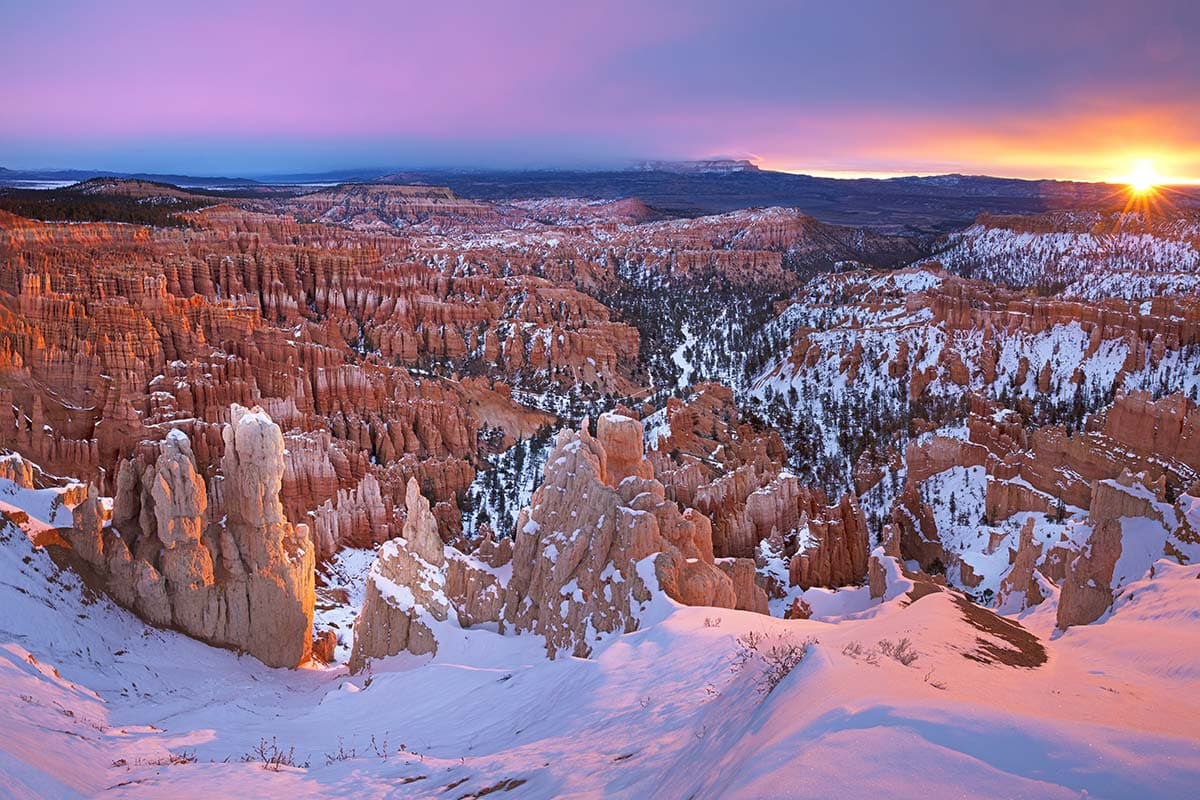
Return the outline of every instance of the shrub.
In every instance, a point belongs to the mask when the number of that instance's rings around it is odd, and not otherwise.
[[[856,660],[860,660],[873,665],[878,665],[879,652],[874,648],[867,649],[859,641],[850,641],[843,649],[843,654],[848,656]]]
[[[885,639],[879,641],[877,646],[880,652],[905,666],[910,666],[920,657],[913,647],[911,642],[906,636],[894,642]]]
[[[249,763],[258,761],[262,763],[264,769],[277,772],[284,766],[291,767],[298,766],[295,760],[295,747],[289,747],[285,748],[278,743],[275,736],[269,741],[264,737],[251,751],[243,755],[242,761]]]
[[[336,752],[331,754],[327,753],[325,757],[327,765],[337,762],[350,760],[355,758],[357,754],[356,748],[347,749],[345,745],[343,737],[338,736],[338,748]]]
[[[769,694],[804,658],[810,645],[815,644],[816,640],[811,638],[798,642],[785,633],[772,638],[766,634],[752,631],[737,638],[737,647],[731,667],[732,671],[736,673],[740,672],[753,662],[761,666],[757,679],[757,690],[762,694]]]

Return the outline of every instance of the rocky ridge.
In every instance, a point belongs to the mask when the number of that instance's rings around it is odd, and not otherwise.
[[[427,502],[410,482],[404,535],[383,545],[372,569],[367,598],[358,620],[351,669],[359,669],[369,660],[405,650],[419,655],[436,650],[435,627],[451,617],[462,627],[495,621],[501,632],[532,633],[544,638],[548,655],[588,656],[600,641],[636,629],[656,593],[662,592],[678,603],[767,612],[766,596],[756,582],[754,563],[747,559],[714,560],[711,523],[704,515],[666,500],[664,487],[652,477],[652,466],[642,455],[642,423],[625,415],[602,414],[594,437],[586,428],[560,433],[545,469],[545,479],[519,517],[515,541],[493,544],[489,538],[471,556],[441,543]]]

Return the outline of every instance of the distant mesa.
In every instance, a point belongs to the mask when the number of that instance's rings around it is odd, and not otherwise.
[[[707,160],[688,160],[680,161],[650,160],[638,162],[631,168],[636,171],[655,172],[666,172],[684,174],[727,174],[747,172],[760,172],[759,167],[747,159],[709,159]]]
[[[167,199],[212,202],[211,197],[194,192],[169,183],[139,179],[112,177],[97,177],[66,187],[64,191],[88,195],[124,196],[140,200],[160,200]]]
[[[369,180],[346,182],[334,188],[341,190],[356,186],[392,187],[390,191],[394,193],[414,197],[440,197],[446,199],[458,199],[456,195],[447,187],[443,185],[432,185],[421,181],[408,174],[402,173],[393,173]]]

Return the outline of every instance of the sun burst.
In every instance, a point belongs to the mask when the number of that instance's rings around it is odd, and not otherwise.
[[[1161,184],[1162,179],[1155,169],[1153,162],[1147,159],[1143,159],[1135,162],[1131,173],[1128,179],[1128,185],[1135,194],[1146,194],[1155,190]]]

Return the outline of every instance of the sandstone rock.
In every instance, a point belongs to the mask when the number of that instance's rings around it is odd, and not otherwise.
[[[1189,515],[1165,501],[1163,480],[1152,481],[1143,472],[1133,476],[1126,470],[1117,480],[1100,481],[1095,485],[1084,538],[1078,552],[1067,561],[1058,607],[1057,620],[1059,628],[1091,623],[1104,614],[1112,604],[1115,594],[1126,584],[1141,577],[1157,558],[1167,557],[1188,564],[1200,557],[1200,535],[1190,527]],[[1192,506],[1196,499],[1184,494],[1178,501],[1180,506]]]
[[[789,562],[789,571],[792,585],[808,588],[815,586],[840,586],[860,583],[866,576],[869,547],[867,527],[860,507],[853,495],[846,495],[837,507],[830,509],[827,515],[801,520],[796,553]]]
[[[1123,482],[1103,481],[1096,484],[1089,513],[1089,531],[1084,550],[1068,563],[1067,573],[1062,586],[1057,613],[1058,628],[1065,628],[1095,621],[1110,607],[1113,600],[1114,569],[1122,554],[1123,518],[1159,517],[1144,492],[1133,490],[1133,480],[1126,474]]]
[[[884,597],[887,591],[887,570],[882,560],[884,556],[882,549],[878,547],[870,556],[868,571],[868,580],[870,596],[874,599],[879,599]]]
[[[717,566],[731,579],[736,600],[734,608],[762,614],[769,614],[767,595],[762,588],[757,585],[755,562],[750,559],[723,559],[717,562]]]
[[[646,479],[654,478],[652,465],[643,458],[643,425],[638,421],[626,416],[615,414],[602,414],[597,421],[597,439],[606,456],[605,469],[606,482],[611,486],[616,487],[626,478],[631,476]]]
[[[35,474],[32,463],[24,459],[18,454],[8,454],[0,457],[0,478],[11,481],[20,488],[41,488],[35,486]]]
[[[1040,585],[1035,576],[1036,566],[1042,555],[1042,546],[1033,541],[1035,520],[1031,518],[1021,528],[1017,550],[1012,555],[1012,567],[1002,580],[997,600],[1001,613],[1014,613],[1039,604],[1045,599]]]
[[[328,664],[333,663],[335,659],[335,654],[337,642],[337,635],[333,630],[325,629],[318,632],[314,637],[312,645],[312,657],[316,660]]]
[[[406,650],[416,655],[435,653],[438,646],[432,623],[446,621],[452,608],[446,593],[446,576],[444,547],[432,512],[415,479],[409,479],[406,495],[407,514],[401,537],[387,541],[380,549],[370,572],[363,606],[355,623],[355,635],[349,666],[352,673],[361,670],[369,660],[394,655]]]
[[[545,480],[534,495],[532,505],[519,514],[512,575],[504,607],[504,627],[520,632],[529,630],[544,637],[551,658],[563,652],[585,657],[602,638],[636,629],[647,603],[659,588],[679,602],[733,608],[739,601],[733,580],[712,563],[711,526],[700,514],[680,513],[676,504],[665,500],[661,483],[643,477],[645,468],[631,457],[634,444],[638,461],[641,457],[642,425],[628,418],[606,419],[602,415],[597,427],[619,451],[613,462],[601,441],[584,430],[560,433],[545,469]],[[759,606],[758,595],[748,588],[743,603]],[[617,472],[609,473],[609,463],[615,463]],[[647,559],[658,552],[652,564]]]
[[[93,484],[89,484],[87,497],[72,509],[73,527],[65,532],[65,536],[74,552],[89,566],[101,572],[107,571],[104,541],[104,513],[97,490]]]
[[[315,595],[315,550],[305,525],[292,526],[284,517],[279,491],[283,472],[283,438],[280,430],[261,409],[248,410],[236,405],[231,410],[231,424],[225,428],[224,480],[218,485],[223,495],[226,524],[222,532],[221,559],[236,574],[239,570],[225,542],[231,541],[245,573],[246,618],[244,626],[230,622],[230,631],[247,638],[246,649],[271,666],[294,666],[307,660],[311,651],[311,633]],[[240,592],[229,600],[230,608],[241,606]]]
[[[471,555],[443,543],[437,520],[415,479],[409,479],[406,491],[406,517],[400,537],[387,541],[380,547],[369,577],[364,604],[355,623],[355,636],[349,666],[352,673],[362,670],[370,660],[395,655],[405,650],[418,656],[437,652],[437,624],[448,621],[452,612],[461,628],[486,623],[499,624],[507,592],[503,567],[512,560],[511,540],[494,543],[489,535]]]
[[[916,583],[920,582],[930,586],[937,585],[944,586],[944,580],[938,580],[942,575],[932,579],[922,573],[916,574],[909,572],[899,558],[887,554],[884,547],[875,547],[870,556],[868,574],[868,582],[871,598],[886,601],[893,600],[912,590]]]
[[[461,553],[453,548],[447,548],[447,571],[445,591],[457,614],[459,623],[462,627],[469,627],[485,623],[498,623],[501,618],[507,591],[504,572],[498,569],[499,565],[486,563],[470,555]],[[505,539],[507,550],[501,557],[511,560],[511,540]]]
[[[785,612],[784,619],[801,620],[811,618],[813,612],[810,605],[801,597],[796,597]]]
[[[190,439],[177,429],[161,441],[142,475],[132,460],[124,461],[119,472],[111,528],[103,528],[103,516],[95,488],[75,510],[73,528],[66,536],[76,555],[93,569],[111,596],[156,625],[175,628],[216,645],[245,650],[271,666],[298,666],[310,657],[314,594],[314,552],[305,526],[294,527],[284,519],[279,494],[283,465],[283,436],[265,413],[234,406],[226,429],[223,473],[208,490],[196,467]]]

